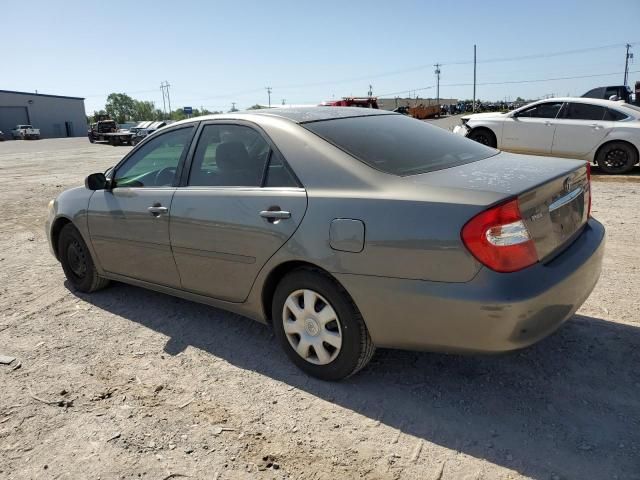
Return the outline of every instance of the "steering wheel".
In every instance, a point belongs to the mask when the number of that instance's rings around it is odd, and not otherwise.
[[[176,169],[175,167],[165,167],[157,172],[154,178],[154,186],[171,186],[175,177]]]

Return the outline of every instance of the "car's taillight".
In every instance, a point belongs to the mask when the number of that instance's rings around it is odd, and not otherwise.
[[[462,230],[461,235],[464,244],[474,257],[484,265],[497,272],[514,272],[525,268],[537,262],[538,260],[534,244],[520,213],[517,198],[498,205],[478,214],[465,224]]]
[[[591,179],[591,165],[588,161],[586,164],[587,170],[587,179],[588,195],[589,193],[588,200],[588,217],[592,216],[591,215],[592,200]]]

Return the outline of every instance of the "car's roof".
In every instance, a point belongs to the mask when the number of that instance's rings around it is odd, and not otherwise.
[[[599,105],[605,107],[623,107],[626,105],[624,102],[584,97],[552,97],[554,98],[545,99],[533,103],[548,102],[564,102],[581,103],[585,103],[595,105]]]
[[[350,107],[309,106],[311,107],[281,108],[268,108],[257,110],[251,110],[202,116],[177,122],[177,124],[182,124],[197,121],[215,120],[224,119],[239,119],[260,116],[267,116],[283,118],[296,123],[307,123],[311,122],[344,118],[383,115],[399,115],[396,113],[383,110],[367,108]]]

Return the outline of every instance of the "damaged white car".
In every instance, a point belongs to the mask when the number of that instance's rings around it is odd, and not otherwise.
[[[507,113],[496,112],[474,114],[462,116],[462,125],[456,126],[453,132],[492,147],[511,152],[581,159],[598,164],[604,173],[619,174],[630,172],[639,161],[640,141],[640,107],[614,101],[584,98],[554,98],[535,102]]]

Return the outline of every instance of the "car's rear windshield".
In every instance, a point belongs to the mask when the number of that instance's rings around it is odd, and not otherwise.
[[[422,121],[395,114],[343,118],[303,123],[302,126],[350,154],[371,167],[390,174],[405,176],[429,172],[481,160],[497,154],[497,150],[451,133]]]

